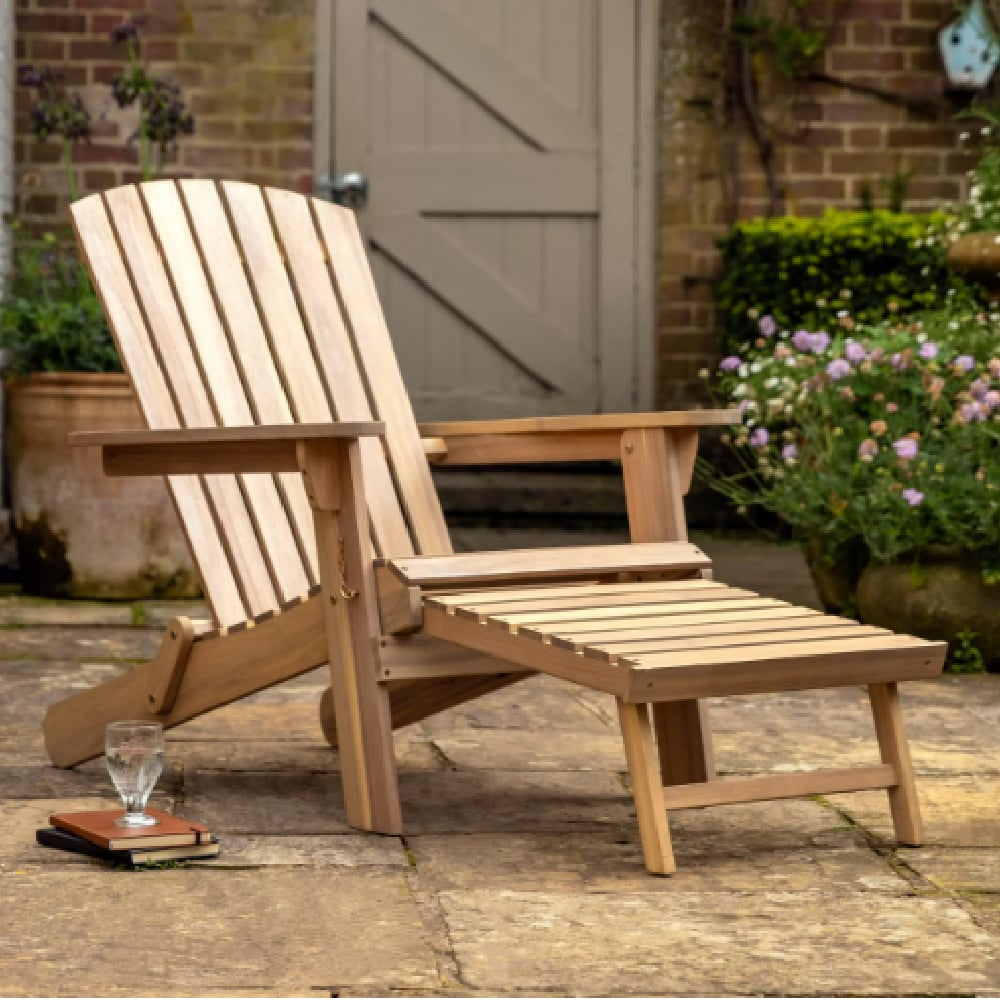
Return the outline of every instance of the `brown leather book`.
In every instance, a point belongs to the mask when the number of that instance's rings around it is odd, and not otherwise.
[[[202,824],[173,815],[158,809],[147,807],[146,812],[160,821],[154,826],[128,828],[116,825],[115,820],[124,815],[124,809],[119,809],[53,814],[48,821],[56,828],[68,831],[93,843],[110,850],[119,850],[133,848],[173,847],[209,843],[212,839],[210,829]]]

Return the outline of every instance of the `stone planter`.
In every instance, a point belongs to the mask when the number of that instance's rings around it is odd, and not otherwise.
[[[825,552],[818,540],[810,539],[803,544],[803,551],[811,577],[823,608],[827,613],[852,616],[856,613],[857,605],[856,593],[860,577],[868,557],[863,545],[859,544],[843,548],[833,554]]]
[[[23,590],[35,595],[120,599],[195,596],[200,590],[167,487],[161,478],[112,478],[104,476],[98,449],[69,447],[66,439],[70,431],[132,429],[144,426],[125,375],[61,373],[32,375],[8,384],[8,452],[15,536]]]
[[[857,592],[857,603],[862,621],[931,639],[944,639],[955,645],[961,632],[975,633],[974,643],[979,649],[990,671],[1000,671],[1000,586],[985,585],[977,562],[947,553],[932,553],[922,558],[918,569],[907,563],[886,564],[870,563],[862,573]]]
[[[949,264],[954,270],[979,283],[992,291],[1000,291],[1000,233],[994,232],[966,234],[950,245],[947,256]]]

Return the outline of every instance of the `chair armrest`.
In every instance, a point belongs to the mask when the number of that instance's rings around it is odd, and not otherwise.
[[[706,409],[695,410],[613,414],[423,423],[419,427],[428,459],[435,465],[450,466],[492,464],[613,460],[621,458],[621,436],[625,431],[640,429],[663,429],[686,433],[695,432],[702,427],[729,425],[739,423],[739,413],[735,410]]]
[[[188,429],[75,432],[68,437],[72,446],[101,446],[105,474],[112,476],[293,472],[300,470],[298,452],[300,444],[319,441],[354,440],[366,436],[380,436],[385,432],[382,422],[338,422],[319,424],[299,424]]]

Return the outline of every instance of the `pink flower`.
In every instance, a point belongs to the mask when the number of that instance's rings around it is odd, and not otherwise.
[[[963,372],[970,372],[975,366],[975,359],[971,356],[966,354],[957,356],[952,363],[953,366]]]
[[[859,343],[853,340],[848,340],[845,345],[844,354],[848,361],[855,363],[862,362],[868,358],[868,354],[864,347]]]
[[[764,428],[758,426],[751,434],[749,440],[751,446],[758,448],[762,448],[766,447],[769,441],[769,432]]]
[[[772,315],[764,315],[759,322],[759,329],[761,334],[765,337],[770,337],[776,332],[777,324]]]
[[[891,414],[898,412],[899,407],[897,403],[892,402],[888,402],[886,405],[886,411]]]
[[[788,461],[793,461],[798,458],[799,453],[797,446],[793,443],[787,443],[782,449],[781,455],[783,460]]]
[[[849,362],[843,359],[835,359],[827,365],[826,372],[832,379],[837,380],[850,374],[852,370]]]
[[[719,370],[725,372],[736,371],[742,364],[742,360],[737,356],[730,356],[723,358],[719,365]]]
[[[858,448],[858,456],[863,461],[870,461],[878,454],[879,448],[878,443],[873,439],[869,438],[862,441]]]
[[[967,423],[977,422],[985,420],[988,414],[988,409],[979,402],[975,401],[962,404],[960,411],[960,421]]]
[[[937,345],[929,341],[921,345],[919,352],[920,357],[926,360],[931,360],[937,357],[938,351]]]
[[[915,458],[918,453],[919,449],[917,441],[911,437],[903,437],[894,442],[892,446],[898,457],[903,460],[909,460]]]
[[[923,502],[925,494],[913,488],[908,488],[903,490],[901,495],[911,507],[917,507]]]

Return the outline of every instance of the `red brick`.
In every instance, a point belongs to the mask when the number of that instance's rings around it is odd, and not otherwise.
[[[937,31],[924,26],[917,26],[909,24],[891,26],[890,32],[890,45],[902,47],[927,47],[934,46],[936,51],[936,41]]]
[[[872,153],[853,152],[849,153],[832,153],[830,159],[830,168],[833,173],[848,174],[876,174],[880,175],[892,173],[894,166],[894,159],[892,155],[887,153]]]
[[[853,44],[863,46],[885,46],[887,31],[886,27],[879,23],[868,21],[854,22],[851,26],[851,36]],[[832,47],[829,39],[827,44],[828,50]]]
[[[19,12],[16,16],[16,30],[24,34],[36,32],[41,33],[81,34],[87,31],[86,17],[80,14],[64,14],[48,12]]]
[[[871,71],[888,72],[902,70],[906,64],[905,58],[902,52],[889,49],[883,49],[874,51],[853,49],[849,50],[833,51],[831,61],[834,72]]]
[[[837,19],[849,19],[887,21],[899,21],[902,17],[902,3],[895,0],[839,0],[834,6],[833,16]]]
[[[889,107],[882,102],[871,99],[859,98],[855,100],[847,100],[831,102],[826,106],[826,121],[832,124],[843,123],[881,123],[897,121],[904,115],[901,109]]]
[[[921,21],[928,22],[940,28],[954,11],[954,7],[949,3],[938,0],[911,0],[909,7],[909,21]]]
[[[806,130],[801,140],[804,145],[814,148],[834,149],[843,147],[845,138],[843,130],[829,127],[814,127]]]
[[[112,10],[118,10],[128,13],[141,12],[147,9],[147,0],[74,0],[74,6],[79,10],[93,10],[97,11]]]
[[[950,201],[957,200],[961,194],[961,184],[959,180],[952,178],[941,178],[915,177],[910,182],[907,193],[908,199],[930,199]]]
[[[796,178],[790,179],[788,184],[789,198],[803,199],[808,198],[822,198],[832,200],[842,200],[846,194],[846,188],[844,179],[815,177],[813,178]]]
[[[883,129],[876,127],[861,127],[848,129],[848,146],[852,148],[869,149],[882,147],[884,139]]]
[[[950,127],[928,126],[923,128],[915,127],[890,127],[887,131],[887,146],[894,149],[905,148],[932,148],[953,149],[957,144],[956,130]]]

